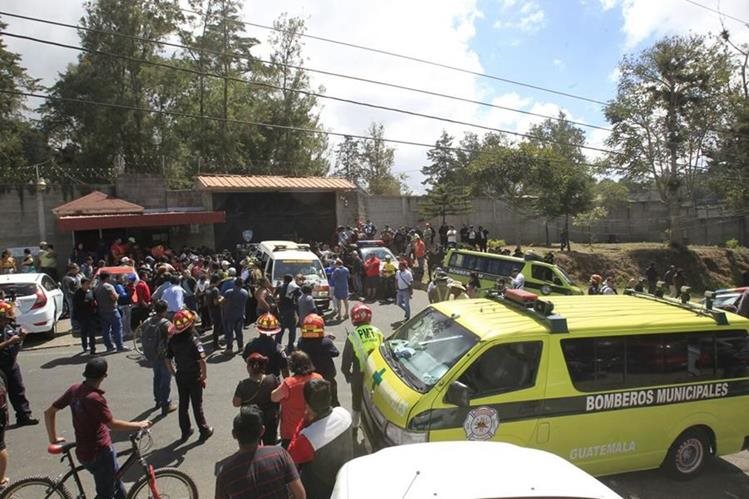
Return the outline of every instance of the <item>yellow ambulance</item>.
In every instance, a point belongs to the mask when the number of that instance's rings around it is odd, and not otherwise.
[[[695,477],[710,456],[736,453],[749,445],[749,319],[704,306],[691,305],[687,300],[664,299],[630,291],[629,295],[553,297],[553,303],[522,290],[508,290],[489,299],[447,301],[430,306],[400,327],[368,358],[364,381],[364,425],[374,447],[432,441],[469,440],[496,440],[553,452],[596,476],[663,466],[676,479]]]

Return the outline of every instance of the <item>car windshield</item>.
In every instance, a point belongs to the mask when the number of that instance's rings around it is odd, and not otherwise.
[[[28,296],[35,295],[37,291],[37,286],[33,283],[7,283],[5,284],[0,284],[0,291],[2,291],[8,299],[12,299],[16,297],[23,297]]]
[[[727,306],[734,305],[737,300],[741,295],[737,293],[730,293],[716,296],[713,303],[713,307],[720,308]]]
[[[372,254],[376,255],[378,259],[383,260],[388,256],[394,260],[394,256],[390,250],[384,247],[366,247],[361,249],[362,259],[367,260]]]
[[[478,338],[459,325],[455,320],[433,309],[427,309],[397,330],[385,343],[394,370],[421,392],[425,392],[435,385],[462,356],[478,342]]]
[[[276,260],[273,267],[273,271],[272,280],[277,281],[282,280],[284,275],[289,274],[293,276],[301,274],[308,279],[312,278],[317,279],[326,280],[325,273],[319,260]]]

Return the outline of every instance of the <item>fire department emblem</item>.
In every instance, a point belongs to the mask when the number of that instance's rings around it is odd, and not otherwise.
[[[464,423],[464,428],[467,440],[488,440],[494,437],[499,425],[499,418],[496,410],[489,407],[480,407],[470,411]]]

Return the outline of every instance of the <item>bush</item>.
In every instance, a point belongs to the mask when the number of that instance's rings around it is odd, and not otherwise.
[[[725,242],[725,247],[729,249],[736,249],[740,247],[741,246],[738,240],[734,238],[735,239],[730,239]]]

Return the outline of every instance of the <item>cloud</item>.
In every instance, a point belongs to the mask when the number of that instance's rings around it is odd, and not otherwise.
[[[498,19],[493,25],[494,29],[507,30],[515,30],[527,33],[534,33],[545,27],[545,13],[537,1],[533,0],[527,1],[522,4],[519,9],[514,8],[517,3],[513,0],[504,0],[501,5],[501,13],[502,19]]]
[[[699,33],[718,33],[723,29],[718,14],[688,3],[683,0],[660,0],[656,2],[649,0],[621,0],[620,7],[624,21],[622,29],[625,35],[625,50],[631,50],[639,44],[652,36],[659,37],[693,31]],[[725,0],[720,3],[720,9],[727,14],[743,19],[749,19],[749,3],[744,0]],[[725,17],[723,21],[726,27],[741,41],[749,41],[749,31],[739,23]],[[603,8],[609,4],[608,0],[601,0]],[[705,5],[714,8],[709,2]],[[610,3],[619,3],[611,0]]]
[[[611,10],[613,8],[617,5],[619,0],[599,0],[602,9],[605,11]]]
[[[556,58],[552,60],[552,64],[557,68],[561,70],[567,69],[566,68],[566,64],[563,60],[559,58]]]
[[[618,83],[619,79],[621,75],[621,72],[618,66],[614,68],[611,71],[608,76],[608,80],[614,83]]]

